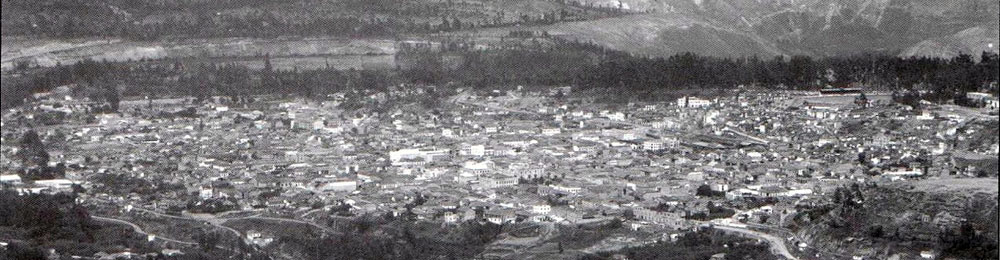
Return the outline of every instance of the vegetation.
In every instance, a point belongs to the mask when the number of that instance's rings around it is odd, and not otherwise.
[[[961,55],[952,59],[922,58],[905,58],[875,55],[814,59],[807,57],[778,58],[763,60],[755,57],[735,59],[703,57],[692,54],[680,54],[664,58],[638,57],[587,44],[552,39],[556,44],[531,44],[487,50],[473,49],[471,43],[444,42],[439,50],[405,48],[396,58],[401,65],[396,70],[346,70],[326,69],[279,71],[267,66],[260,70],[228,64],[185,64],[181,61],[151,61],[135,63],[115,63],[88,61],[46,69],[38,69],[24,77],[4,81],[4,109],[15,105],[31,94],[74,83],[105,91],[94,98],[107,104],[108,110],[114,111],[118,88],[123,96],[152,95],[180,95],[202,97],[210,95],[225,95],[239,101],[245,95],[262,94],[294,94],[312,97],[324,97],[332,93],[351,90],[378,89],[405,83],[425,85],[455,85],[488,88],[519,85],[542,86],[572,85],[593,89],[608,89],[607,94],[633,93],[635,97],[648,97],[650,93],[667,90],[696,89],[726,89],[741,86],[754,86],[771,89],[817,89],[826,87],[859,85],[869,88],[894,89],[909,93],[913,90],[929,90],[921,98],[933,101],[949,101],[971,91],[978,91],[997,81],[999,57],[995,54],[984,53],[977,64],[970,55]],[[460,57],[461,66],[446,66],[443,60],[447,57]],[[267,64],[267,55],[261,57]]]
[[[707,197],[723,197],[725,196],[725,192],[717,191],[713,191],[710,186],[711,185],[706,184],[703,184],[698,187],[696,191],[696,195],[698,196]]]
[[[4,253],[12,257],[3,259],[31,259],[44,249],[52,248],[61,254],[84,255],[88,256],[102,251],[113,252],[115,248],[123,246],[129,248],[138,253],[154,251],[151,247],[145,243],[145,237],[133,232],[129,226],[102,226],[91,219],[88,211],[74,202],[75,196],[66,194],[54,195],[33,194],[20,196],[13,190],[0,190],[0,238],[7,241],[24,241]]]
[[[300,1],[249,0],[200,1],[194,0],[138,1],[108,0],[95,1],[77,0],[48,0],[38,1],[8,0],[3,3],[3,30],[3,36],[29,35],[67,38],[100,36],[150,40],[165,38],[319,36],[364,37],[387,37],[411,34],[432,33],[481,28],[549,24],[565,21],[578,21],[618,15],[624,13],[619,7],[598,7],[582,5],[575,1],[551,1],[542,9],[514,9],[517,13],[507,13],[508,6],[498,6],[494,3],[471,3],[463,1],[348,0],[334,1],[306,0]]]
[[[721,253],[725,254],[725,259],[777,259],[770,252],[766,244],[761,243],[709,230],[687,233],[681,236],[674,242],[667,242],[663,241],[645,246],[628,248],[611,252],[603,252],[586,256],[582,259],[588,260],[611,259],[616,255],[624,256],[628,259],[656,259],[660,260],[685,259],[709,259],[714,255]]]
[[[300,235],[283,235],[275,243],[284,248],[295,248],[295,252],[302,252],[301,259],[471,259],[484,250],[485,245],[496,239],[503,232],[503,227],[489,223],[469,222],[463,223],[456,227],[442,227],[438,224],[406,221],[394,218],[367,216],[361,216],[345,223],[340,223],[343,233],[324,237],[304,237]]]

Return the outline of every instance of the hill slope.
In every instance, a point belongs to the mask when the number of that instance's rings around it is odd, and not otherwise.
[[[621,0],[621,6],[632,11],[646,14],[622,18],[596,20],[538,29],[549,29],[571,38],[595,42],[611,47],[647,54],[665,55],[686,51],[707,55],[727,56],[753,54],[759,55],[796,54],[820,56],[852,54],[867,52],[884,52],[907,55],[948,56],[959,51],[968,52],[990,50],[997,52],[997,19],[1000,2],[984,0],[959,1],[903,0],[838,0],[832,1],[800,0]],[[618,0],[587,0],[592,5],[615,6]]]
[[[797,233],[813,245],[821,246],[827,251],[838,252],[845,255],[864,255],[880,259],[886,259],[895,254],[910,255],[902,259],[909,259],[926,250],[938,251],[944,255],[961,259],[988,259],[997,256],[998,215],[997,192],[997,178],[987,179],[953,179],[925,180],[912,183],[895,183],[883,186],[863,188],[860,196],[843,196],[861,201],[855,205],[848,201],[811,220],[804,215],[796,218],[802,226]]]

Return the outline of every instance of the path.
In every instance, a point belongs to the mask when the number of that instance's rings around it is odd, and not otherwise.
[[[168,238],[158,235],[149,233],[143,230],[141,227],[134,223],[123,220],[105,217],[97,216],[91,216],[92,219],[99,221],[105,222],[109,222],[126,225],[130,226],[135,232],[144,235],[153,235],[157,239],[164,241],[169,242],[186,245],[198,245],[194,242],[189,242]]]
[[[798,260],[798,258],[791,254],[791,253],[786,246],[783,239],[772,235],[761,232],[751,230],[743,228],[728,226],[719,225],[715,225],[714,228],[716,229],[733,232],[744,234],[760,238],[769,242],[772,252],[781,256],[787,259],[794,260]]]

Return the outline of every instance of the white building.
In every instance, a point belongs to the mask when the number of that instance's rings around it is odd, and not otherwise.
[[[711,101],[702,99],[695,97],[682,97],[684,98],[680,98],[677,100],[677,104],[679,107],[692,108],[696,108],[705,107],[711,105]]]
[[[541,130],[541,134],[549,136],[556,135],[561,133],[561,129],[559,128],[544,128]]]
[[[404,161],[409,161],[421,159],[426,162],[431,162],[439,158],[446,157],[449,155],[449,151],[445,149],[438,150],[428,149],[430,150],[418,149],[400,149],[402,150],[393,151],[389,153],[389,158],[393,165],[397,165]]]
[[[338,180],[322,184],[319,188],[320,191],[327,192],[352,192],[357,190],[358,185],[357,181],[353,180]]]
[[[467,173],[474,175],[481,175],[486,174],[492,171],[495,166],[494,162],[488,160],[486,161],[478,162],[472,161],[464,162],[462,172]]]
[[[548,214],[551,212],[551,206],[547,204],[543,203],[537,203],[539,204],[532,205],[532,209],[531,212],[537,214],[543,215]]]
[[[39,180],[34,182],[35,185],[41,187],[53,189],[57,190],[61,190],[70,189],[76,182],[70,180],[64,179],[55,179],[51,180]]]
[[[15,186],[23,184],[22,179],[17,175],[0,175],[0,184],[5,184]]]

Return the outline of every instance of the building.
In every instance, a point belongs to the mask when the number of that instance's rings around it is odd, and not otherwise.
[[[350,180],[343,179],[339,180],[336,180],[329,182],[324,183],[319,186],[318,190],[324,192],[352,192],[357,190],[358,184],[356,180]]]
[[[0,184],[15,186],[19,186],[19,185],[23,184],[22,180],[19,175],[15,175],[11,174],[13,175],[0,175]]]
[[[479,188],[484,189],[494,189],[508,187],[517,186],[519,179],[515,177],[501,177],[499,178],[486,178],[482,179],[478,186]]]
[[[453,213],[455,212],[448,211],[443,214],[443,219],[445,223],[455,223],[459,221],[460,217],[460,215]]]
[[[34,182],[35,185],[39,187],[49,189],[55,191],[66,191],[71,190],[72,186],[77,183],[73,181],[65,179],[54,179],[52,180],[39,180]]]
[[[531,212],[536,214],[543,215],[549,214],[551,211],[551,206],[543,202],[544,203],[537,203],[533,205],[532,206]]]
[[[488,160],[480,162],[469,161],[464,163],[462,171],[463,173],[467,173],[473,175],[483,175],[492,172],[495,166],[494,162]]]
[[[823,95],[858,95],[863,93],[862,89],[858,88],[826,88],[820,90],[820,94]]]
[[[406,162],[419,161],[429,162],[449,156],[449,151],[445,149],[437,150],[430,149],[426,150],[422,149],[402,149],[400,150],[389,152],[389,160],[395,165]]]
[[[660,212],[644,208],[639,207],[632,210],[636,218],[640,220],[654,223],[668,226],[669,227],[680,229],[687,226],[687,221],[681,215],[677,213],[667,212]]]
[[[516,220],[516,216],[514,211],[509,209],[493,209],[487,210],[484,214],[484,218],[489,222],[500,225],[507,223],[512,223]]]
[[[550,136],[557,135],[561,133],[561,129],[559,128],[544,128],[541,130],[541,134],[543,135]]]
[[[539,178],[548,177],[546,173],[545,168],[540,166],[534,166],[522,163],[514,163],[516,164],[511,164],[508,170],[508,175],[514,176],[518,178],[525,179],[535,179]]]
[[[656,139],[653,139],[649,140],[644,140],[642,143],[642,150],[649,151],[658,151],[663,150],[668,148],[672,145],[668,142],[669,141]]]
[[[995,103],[997,100],[997,98],[988,93],[976,92],[969,92],[966,94],[966,98],[974,102],[978,102],[982,103],[988,107],[993,106],[995,109]]]
[[[685,97],[677,99],[677,106],[685,108],[699,108],[709,106],[711,105],[711,101],[694,97]]]

